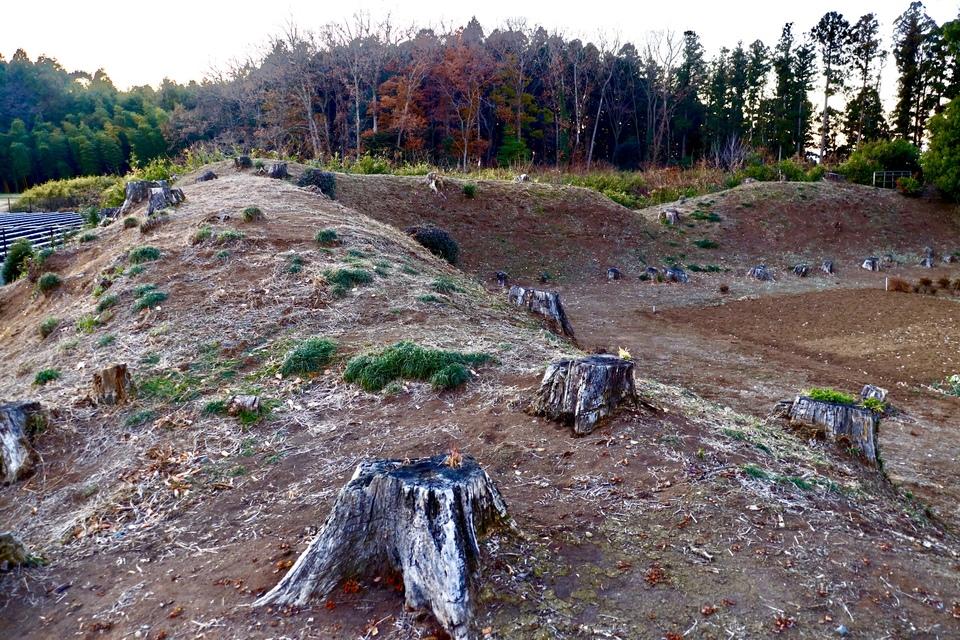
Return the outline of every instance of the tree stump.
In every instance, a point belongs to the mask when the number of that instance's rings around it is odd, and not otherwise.
[[[830,260],[824,260],[821,265],[821,271],[829,275],[833,275],[835,272],[834,262]]]
[[[573,329],[566,316],[559,293],[526,288],[515,285],[510,288],[508,295],[509,301],[515,305],[525,307],[531,312],[545,317],[552,331],[571,338],[575,337]]]
[[[946,264],[951,264],[957,262],[958,259],[956,255],[952,254],[944,253],[941,258],[942,262]]]
[[[809,265],[801,263],[796,265],[792,268],[792,272],[799,277],[804,278],[808,276],[809,272]]]
[[[920,261],[920,266],[924,268],[933,268],[935,265],[935,260],[933,256],[926,256]]]
[[[497,271],[495,275],[496,280],[498,285],[502,288],[506,288],[508,286],[508,282],[509,278],[507,273],[502,271]]]
[[[425,178],[425,182],[433,193],[441,198],[446,199],[444,192],[443,194],[444,186],[444,180],[442,175],[438,172],[433,171],[428,173]]]
[[[591,433],[602,418],[611,414],[619,404],[625,401],[637,402],[634,374],[634,363],[611,355],[598,354],[579,359],[562,360],[548,365],[536,395],[529,409],[532,414],[544,416],[556,421],[572,425],[575,435],[585,435]]]
[[[236,395],[231,398],[228,404],[227,411],[229,415],[234,416],[238,415],[242,412],[259,414],[261,408],[260,397],[256,395]]]
[[[166,181],[161,180],[156,182],[156,186],[150,188],[147,216],[153,215],[156,212],[171,206],[176,206],[185,200],[185,196],[180,188],[170,188]]]
[[[150,194],[150,189],[157,184],[153,181],[128,181],[125,186],[125,199],[119,211],[119,215],[125,215],[136,205],[148,199]]]
[[[30,554],[20,539],[13,532],[7,531],[5,532],[0,532],[0,571],[6,571],[14,567],[26,564],[30,562],[31,558]]]
[[[675,209],[666,209],[659,212],[658,219],[660,223],[670,225],[677,225],[680,223],[681,215],[679,211]]]
[[[454,640],[464,640],[470,636],[472,585],[479,571],[480,551],[477,538],[492,529],[510,522],[505,503],[496,487],[474,458],[455,453],[405,462],[398,460],[363,461],[340,493],[320,532],[277,586],[254,602],[254,606],[275,605],[305,605],[313,595],[324,598],[344,579],[380,574],[391,569],[402,574],[406,605],[414,609],[429,609]]]
[[[197,177],[195,181],[198,183],[219,179],[217,175],[214,171],[210,170],[206,170]]]
[[[614,267],[608,267],[606,276],[608,281],[612,281],[619,280],[623,278],[623,274],[618,268]]]
[[[773,274],[764,263],[753,267],[747,273],[748,276],[761,281],[770,281],[775,280]]]
[[[665,281],[683,284],[688,283],[689,278],[685,271],[682,268],[675,266],[664,269],[663,273]]]
[[[513,181],[515,184],[526,183],[530,181],[529,174],[523,173],[515,176]]]
[[[287,179],[289,176],[287,164],[282,162],[272,164],[267,171],[267,177],[274,179]]]
[[[113,405],[124,404],[135,397],[135,388],[126,364],[115,364],[107,367],[93,374],[92,384],[94,398],[98,404]]]
[[[5,484],[11,484],[28,475],[33,467],[36,455],[30,443],[30,430],[28,424],[31,418],[41,412],[41,405],[36,402],[24,402],[20,403],[9,403],[0,405],[0,483]]]
[[[252,168],[253,164],[252,159],[248,156],[242,155],[234,158],[234,164],[235,170],[239,171]]]
[[[661,273],[658,268],[651,266],[647,266],[643,274],[654,279]]]
[[[872,256],[867,258],[862,262],[861,268],[871,271],[880,271],[880,260],[876,257]]]
[[[881,402],[885,402],[888,394],[887,390],[874,385],[868,385],[870,384],[864,386],[860,393],[861,400],[866,400],[872,398],[879,400]]]
[[[798,423],[814,427],[824,432],[829,440],[857,448],[869,461],[876,463],[879,455],[878,440],[879,416],[872,410],[859,406],[818,401],[805,396],[797,396],[789,411],[789,418],[792,423]]]

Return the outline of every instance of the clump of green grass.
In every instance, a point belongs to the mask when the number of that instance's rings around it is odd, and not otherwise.
[[[116,338],[113,334],[107,334],[100,337],[97,342],[97,346],[101,348],[109,346],[115,342]]]
[[[134,248],[129,252],[128,259],[131,264],[139,264],[158,260],[161,256],[160,250],[152,246],[147,245],[143,245]]]
[[[138,394],[142,399],[161,402],[181,402],[192,399],[197,393],[194,387],[195,380],[178,372],[170,372],[165,374],[149,377],[141,380],[137,386]]]
[[[287,259],[286,272],[290,274],[296,274],[301,272],[305,262],[303,257],[294,253]]]
[[[123,219],[123,228],[125,229],[134,228],[140,225],[136,217],[130,216]]]
[[[60,319],[53,317],[48,317],[41,322],[38,328],[39,334],[44,339],[54,332],[60,323]]]
[[[719,244],[709,239],[701,239],[693,242],[693,244],[699,248],[704,249],[714,249],[719,247]]]
[[[92,242],[98,238],[97,234],[90,232],[88,232],[81,235],[78,239],[79,242],[82,243]]]
[[[37,372],[34,379],[34,384],[38,386],[42,386],[48,383],[56,380],[61,377],[61,372],[57,369],[44,369]]]
[[[232,253],[228,250],[220,250],[216,255],[217,258],[221,260],[225,260],[229,258],[231,254]]]
[[[856,398],[848,394],[828,388],[815,388],[810,389],[804,394],[813,400],[838,404],[852,405],[856,403]]]
[[[137,264],[139,265],[134,265],[129,268],[125,272],[127,276],[131,277],[135,277],[139,275],[145,271],[145,266],[141,264]]]
[[[144,283],[146,284],[138,285],[134,290],[134,296],[137,298],[141,297],[147,293],[153,291],[157,289],[157,285],[150,283]]]
[[[154,307],[164,301],[169,297],[167,293],[159,290],[155,284],[144,284],[135,288],[135,297],[134,310],[139,311],[145,309]]]
[[[366,391],[379,391],[396,379],[428,381],[438,390],[450,389],[460,385],[470,379],[471,375],[467,366],[480,364],[490,361],[490,355],[483,353],[463,353],[425,348],[410,342],[403,341],[395,344],[379,352],[357,356],[348,363],[344,376],[346,382],[359,384]]]
[[[473,199],[476,195],[477,191],[477,187],[476,183],[469,182],[464,184],[462,189],[464,197],[468,199]]]
[[[310,338],[301,343],[287,355],[280,369],[280,373],[285,377],[296,374],[306,374],[319,372],[330,363],[337,349],[337,345],[334,341],[324,338]]]
[[[417,301],[424,303],[443,303],[447,300],[438,296],[431,294],[426,294],[417,297]]]
[[[237,230],[229,229],[219,233],[217,236],[217,240],[218,244],[225,244],[236,241],[240,241],[244,238],[244,234]]]
[[[194,232],[191,238],[191,245],[198,245],[210,239],[213,235],[213,231],[211,227],[207,225],[204,225]]]
[[[448,276],[440,276],[433,280],[430,286],[432,290],[442,294],[448,294],[462,291],[454,279]]]
[[[255,206],[248,206],[242,212],[244,221],[248,223],[261,221],[265,219],[265,217],[261,209]]]
[[[863,407],[872,411],[879,414],[883,414],[886,410],[886,403],[880,400],[879,398],[872,397],[864,400],[861,403]]]
[[[711,264],[704,265],[696,264],[688,264],[686,269],[692,272],[701,272],[718,273],[723,270],[720,266]]]
[[[151,422],[155,419],[156,415],[153,410],[146,409],[138,411],[128,416],[124,422],[124,425],[129,428],[137,427]]]
[[[227,413],[227,404],[225,400],[219,399],[217,400],[209,401],[204,406],[202,412],[208,415],[221,415]]]
[[[156,353],[147,353],[140,360],[141,364],[148,365],[157,365],[160,361],[160,355]]]
[[[339,237],[336,231],[332,229],[327,228],[321,230],[316,233],[314,238],[316,242],[321,245],[327,246],[336,244],[339,240]]]
[[[721,222],[721,217],[714,212],[706,212],[698,210],[690,214],[689,218],[696,220],[712,222]]]
[[[118,295],[110,295],[101,298],[98,303],[96,309],[98,313],[100,313],[116,305],[118,301]]]
[[[42,293],[46,294],[57,288],[62,284],[62,280],[56,273],[46,272],[40,276],[37,282],[37,289]]]
[[[88,314],[77,319],[75,324],[77,332],[88,334],[92,333],[100,323],[96,316]]]
[[[328,283],[332,285],[332,290],[335,295],[340,296],[344,295],[346,291],[353,287],[371,283],[373,279],[372,275],[366,270],[357,268],[339,268],[328,270],[324,272],[324,276]]]
[[[34,251],[30,242],[26,238],[22,238],[15,241],[8,249],[2,269],[2,283],[7,284],[11,283],[26,273],[30,261],[34,256]]]

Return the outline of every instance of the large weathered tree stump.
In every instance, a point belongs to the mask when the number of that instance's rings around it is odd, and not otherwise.
[[[126,215],[138,204],[144,201],[148,201],[148,215],[152,215],[156,211],[169,206],[175,206],[184,201],[185,197],[182,191],[178,188],[171,188],[165,180],[153,181],[142,181],[127,181],[125,188],[125,200],[119,211],[118,216]]]
[[[567,424],[572,424],[574,433],[578,435],[585,435],[593,431],[599,421],[613,412],[620,403],[627,401],[636,402],[637,396],[634,378],[634,362],[610,355],[598,354],[579,359],[562,360],[548,365],[536,395],[529,408],[530,412]]]
[[[659,212],[658,221],[663,224],[675,226],[679,224],[681,219],[681,215],[679,211],[675,209],[664,209]]]
[[[879,417],[874,411],[860,406],[819,401],[805,396],[797,396],[789,409],[788,416],[791,422],[813,427],[824,432],[828,439],[858,449],[867,460],[876,463],[879,457],[878,437]]]
[[[407,607],[430,610],[454,640],[468,639],[471,617],[472,583],[479,571],[479,536],[497,526],[510,523],[505,504],[496,486],[473,458],[455,453],[405,462],[398,460],[363,461],[342,489],[320,532],[277,586],[254,602],[254,606],[271,605],[305,605],[313,595],[323,598],[345,579],[380,574],[390,569],[402,574]]]
[[[865,258],[860,268],[871,271],[880,271],[880,259],[874,256]]]
[[[185,196],[180,188],[170,188],[165,181],[158,181],[159,185],[150,189],[147,215],[149,216],[165,208],[178,205],[185,200]]]
[[[511,303],[527,308],[531,312],[540,315],[547,319],[551,329],[556,333],[573,338],[574,330],[568,320],[558,293],[526,288],[515,285],[509,289],[508,298]]]
[[[93,374],[92,385],[94,399],[98,404],[113,405],[123,404],[135,397],[135,388],[126,364],[115,364],[107,367]]]
[[[22,542],[15,534],[9,531],[0,532],[0,571],[6,571],[14,567],[27,564],[31,561],[31,555]]]
[[[13,403],[0,404],[0,484],[11,484],[24,477],[32,471],[36,455],[30,443],[29,422],[32,417],[40,413],[42,407],[36,402]]]
[[[761,281],[771,281],[775,279],[772,273],[764,263],[753,267],[747,273],[748,276]]]
[[[274,179],[287,179],[289,176],[287,163],[281,162],[272,164],[267,171],[267,177]]]
[[[664,268],[663,274],[666,281],[675,283],[684,284],[689,281],[689,277],[683,269],[677,266]]]
[[[234,158],[234,164],[235,170],[240,171],[247,169],[253,168],[253,162],[250,156],[242,155]]]

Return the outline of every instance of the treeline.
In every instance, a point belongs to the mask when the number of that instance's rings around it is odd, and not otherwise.
[[[54,59],[41,57],[32,62],[24,51],[18,50],[8,63],[0,55],[0,191],[19,191],[26,187],[49,180],[84,175],[115,174],[126,172],[132,160],[144,162],[171,152],[171,141],[165,134],[170,112],[196,86],[180,87],[166,81],[159,93],[147,86],[127,92],[118,91],[105,73],[68,72]]]
[[[141,162],[165,150],[169,154],[197,143],[212,143],[222,149],[263,149],[308,159],[357,158],[363,154],[461,169],[529,163],[556,166],[610,164],[624,170],[653,165],[689,166],[703,160],[729,170],[757,153],[771,160],[806,156],[811,149],[826,161],[842,161],[860,142],[895,137],[920,144],[930,115],[939,113],[960,87],[956,49],[946,35],[957,28],[957,21],[937,25],[915,1],[897,19],[889,44],[899,78],[895,111],[886,113],[878,92],[888,46],[874,13],[850,18],[830,11],[814,26],[785,25],[777,43],[738,43],[708,59],[697,33],[651,33],[643,43],[585,42],[516,21],[487,33],[475,19],[457,30],[399,29],[388,21],[377,23],[364,15],[309,33],[292,26],[271,41],[265,56],[240,62],[200,84],[116,92],[104,75],[65,74],[54,61],[16,58],[0,71],[0,87],[6,96],[13,67],[23,76],[31,68],[39,86],[66,87],[44,92],[61,110],[31,109],[20,99],[19,110],[0,105],[0,159],[18,157],[16,171],[6,161],[0,180],[18,186],[67,172],[120,171],[133,153]],[[814,105],[809,98],[814,87],[825,87],[823,103]],[[149,131],[156,146],[143,144]]]

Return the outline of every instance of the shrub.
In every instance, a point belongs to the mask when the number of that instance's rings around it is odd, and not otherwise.
[[[318,372],[330,363],[337,349],[336,343],[326,338],[312,338],[303,342],[288,354],[280,369],[280,373],[285,377],[295,374],[305,374]]]
[[[410,235],[420,244],[426,248],[432,253],[444,259],[451,264],[456,264],[459,256],[459,246],[448,232],[440,228],[430,225],[425,226],[411,227],[405,230]]]
[[[477,187],[476,183],[469,182],[464,184],[462,189],[464,197],[468,199],[472,199],[475,198],[477,191]]]
[[[300,272],[304,264],[304,260],[302,256],[294,254],[288,258],[288,260],[286,268],[286,272],[290,274],[296,274]]]
[[[241,232],[233,229],[229,229],[219,233],[217,236],[217,244],[224,244],[236,241],[240,241],[244,238],[244,234]]]
[[[100,323],[95,315],[87,314],[77,319],[75,323],[76,330],[81,333],[89,334],[93,332]]]
[[[202,243],[211,238],[213,234],[212,228],[208,225],[204,225],[195,232],[194,233],[191,238],[191,245],[197,245]]]
[[[38,290],[45,294],[57,288],[62,284],[62,280],[57,274],[50,272],[46,272],[41,275],[37,282],[37,286]]]
[[[128,259],[132,264],[139,264],[160,259],[161,255],[160,250],[154,247],[146,245],[142,245],[135,248],[129,252]]]
[[[884,413],[886,409],[886,404],[878,398],[871,397],[866,399],[861,403],[863,407],[868,409],[876,413]]]
[[[98,238],[97,234],[90,232],[81,235],[77,240],[81,243],[85,243],[94,241]]]
[[[814,400],[819,401],[840,404],[851,405],[856,403],[856,399],[851,395],[828,388],[811,388],[805,395]]]
[[[900,278],[892,277],[887,280],[887,290],[891,291],[907,293],[911,293],[911,285],[905,280]]]
[[[391,170],[389,161],[385,158],[366,153],[350,166],[350,170],[354,173],[370,175],[379,174],[389,174]]]
[[[923,172],[926,179],[933,184],[949,198],[955,201],[960,199],[960,101],[953,99],[943,112],[931,118],[928,124],[930,139],[927,150],[922,159]]]
[[[42,386],[48,383],[56,380],[60,378],[62,373],[57,369],[45,369],[40,371],[35,375],[34,384],[38,386]]]
[[[362,269],[346,268],[339,268],[325,271],[324,274],[325,279],[333,286],[333,293],[338,296],[344,295],[347,290],[356,286],[370,283],[373,279],[372,275],[367,271]]]
[[[336,181],[335,174],[331,172],[314,169],[306,169],[298,180],[297,185],[301,187],[312,186],[319,188],[321,192],[332,199],[335,199],[335,189]]]
[[[12,244],[9,248],[2,269],[3,283],[5,284],[13,282],[26,273],[28,261],[35,255],[31,243],[26,239],[19,239]]]
[[[265,218],[263,213],[259,208],[254,206],[251,206],[244,209],[242,213],[244,221],[249,223],[254,222],[263,221]]]
[[[704,249],[713,249],[719,247],[719,244],[709,239],[701,239],[693,242],[693,244],[699,248]]]
[[[139,275],[145,271],[145,267],[142,265],[135,265],[127,269],[125,273],[127,276],[132,277]]]
[[[97,342],[97,346],[101,348],[109,346],[115,342],[116,338],[113,334],[107,334],[100,337]]]
[[[126,216],[123,221],[123,228],[126,229],[137,227],[140,224],[136,217],[132,216]]]
[[[164,292],[155,290],[152,290],[137,298],[134,305],[134,309],[138,311],[157,306],[168,298],[168,294]]]
[[[467,366],[481,364],[490,360],[490,356],[482,353],[467,354],[455,352],[424,348],[410,342],[399,342],[381,351],[355,357],[348,364],[343,378],[346,382],[359,384],[366,391],[379,391],[396,379],[430,381],[437,390],[449,389],[464,383],[471,377]],[[452,367],[459,364],[461,368]]]
[[[45,339],[54,332],[60,323],[60,319],[53,317],[48,317],[41,322],[38,329],[41,337]]]
[[[49,181],[31,188],[23,192],[18,200],[18,204],[24,206],[31,206],[35,209],[49,211],[64,209],[76,210],[83,207],[100,205],[104,192],[109,189],[119,187],[121,204],[124,186],[122,178],[118,176],[87,176],[69,179]]]
[[[902,177],[897,179],[896,184],[897,191],[903,195],[909,197],[916,197],[922,194],[923,186],[921,182],[915,178],[911,177]]]
[[[438,293],[445,294],[463,291],[457,284],[456,281],[448,276],[440,276],[431,283],[431,288]]]
[[[920,151],[916,146],[905,140],[880,140],[860,143],[846,162],[838,170],[850,181],[868,185],[873,183],[873,173],[877,171],[892,171],[901,170],[916,172],[920,170]]]
[[[339,238],[337,233],[335,230],[327,228],[321,230],[316,233],[314,238],[317,243],[321,245],[332,245],[338,242]]]
[[[96,228],[100,222],[99,209],[95,206],[90,206],[85,208],[80,212],[86,227],[91,228]]]
[[[943,289],[949,289],[951,285],[951,281],[949,277],[942,277],[937,280],[938,286]]]
[[[98,313],[100,313],[116,305],[118,301],[118,297],[115,295],[110,295],[102,298],[98,303],[96,309]]]

